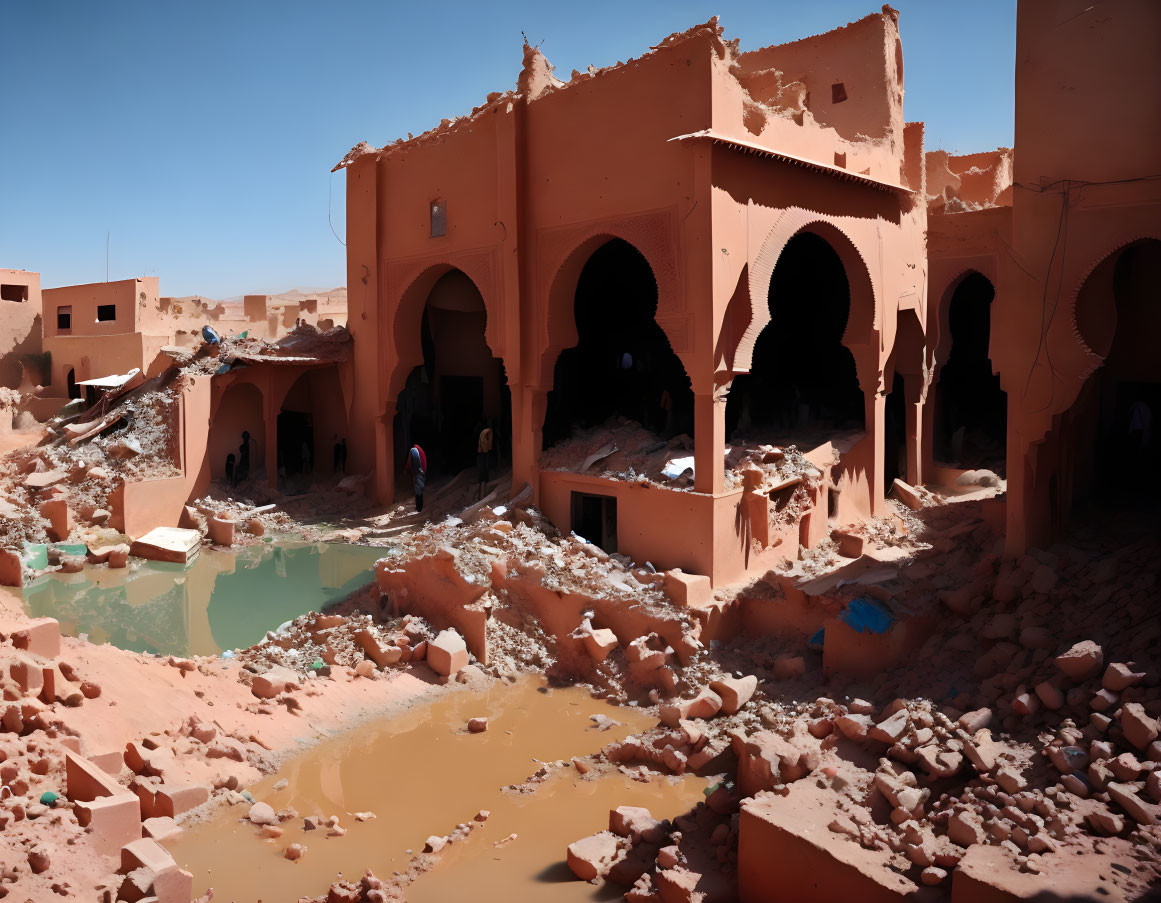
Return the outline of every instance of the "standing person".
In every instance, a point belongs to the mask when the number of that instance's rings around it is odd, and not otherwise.
[[[239,448],[239,457],[235,472],[235,485],[248,478],[250,467],[250,449],[251,437],[248,431],[243,431],[242,436],[242,441]]]
[[[476,458],[478,487],[477,492],[477,499],[482,499],[490,476],[489,472],[490,458],[493,446],[493,430],[485,426],[479,433]]]
[[[337,433],[334,434],[333,458],[333,472],[345,475],[346,457],[347,450],[345,437],[340,439]]]
[[[425,454],[419,445],[415,444],[410,449],[405,471],[411,471],[415,496],[416,513],[423,511],[423,495],[426,479],[426,472],[427,466]]]
[[[226,482],[232,485],[234,484],[235,472],[235,464],[236,458],[233,453],[228,453],[225,462],[225,470]]]

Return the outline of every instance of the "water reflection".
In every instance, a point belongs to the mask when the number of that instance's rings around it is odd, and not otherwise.
[[[232,552],[203,550],[191,565],[145,562],[127,569],[87,568],[80,574],[49,574],[23,588],[24,607],[32,617],[53,616],[60,621],[62,631],[72,635],[87,634],[90,640],[134,651],[170,655],[209,655],[254,644],[269,630],[308,611],[319,610],[371,581],[371,566],[388,550],[347,544],[275,541],[244,547]]]

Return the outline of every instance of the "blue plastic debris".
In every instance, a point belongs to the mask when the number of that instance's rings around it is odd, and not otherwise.
[[[206,325],[202,327],[201,333],[203,338],[207,343],[214,344],[220,344],[220,337],[212,327]]]
[[[887,631],[895,620],[893,615],[879,603],[867,597],[861,597],[852,601],[840,617],[842,621],[859,633],[868,633],[881,634]]]
[[[825,634],[825,628],[820,628],[808,641],[808,646],[811,650],[821,652],[823,649]]]

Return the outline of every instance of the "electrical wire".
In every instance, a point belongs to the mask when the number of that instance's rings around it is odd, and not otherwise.
[[[334,174],[333,170],[330,174],[330,179],[328,183],[328,224],[332,232],[341,245],[346,246],[346,242],[339,237],[333,225],[332,215],[333,180]]]

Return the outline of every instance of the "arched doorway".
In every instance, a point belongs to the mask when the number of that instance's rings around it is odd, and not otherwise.
[[[768,294],[770,320],[756,340],[750,373],[736,376],[726,403],[726,435],[758,440],[792,438],[801,445],[842,432],[865,430],[865,403],[852,353],[842,342],[851,310],[850,286],[843,262],[829,242],[810,231],[800,231],[789,240],[781,252],[771,278]]]
[[[683,433],[692,434],[693,394],[683,364],[671,347],[667,336],[655,320],[659,291],[651,266],[638,249],[623,239],[613,238],[595,249],[580,272],[572,302],[578,344],[561,352],[555,364],[552,389],[548,394],[542,444],[546,449],[574,435],[574,431],[598,427],[620,415],[666,438]]]
[[[291,480],[308,487],[317,477],[329,477],[334,471],[335,445],[347,437],[348,428],[345,403],[337,370],[334,366],[309,370],[299,376],[284,397],[277,419],[277,454],[279,485]]]
[[[511,457],[511,394],[502,360],[494,357],[486,339],[487,312],[484,300],[475,283],[461,270],[451,269],[435,282],[424,303],[418,339],[422,352],[422,364],[414,367],[398,397],[394,422],[395,461],[401,473],[411,444],[418,444],[426,451],[429,486],[476,465],[481,432],[486,428],[493,430],[493,448],[488,457],[489,469],[493,474]]]
[[[995,292],[991,282],[979,272],[973,271],[964,276],[954,288],[947,309],[946,328],[951,336],[951,348],[936,385],[933,432],[933,452],[936,459],[959,468],[970,469],[987,468],[1003,476],[1005,471],[1007,412],[1007,396],[993,370],[989,355],[991,307]]]
[[[1077,511],[1098,508],[1153,510],[1161,496],[1161,443],[1158,436],[1161,413],[1161,358],[1154,347],[1161,330],[1161,304],[1157,304],[1157,286],[1161,284],[1161,241],[1150,239],[1130,243],[1105,259],[1085,281],[1077,295],[1076,327],[1091,351],[1104,360],[1100,367],[1089,377],[1071,409],[1062,417],[1061,450],[1064,461],[1071,457],[1071,497],[1057,503],[1057,522],[1070,506]]]
[[[239,382],[228,387],[224,392],[215,412],[209,432],[208,445],[211,478],[234,483],[254,478],[263,467],[265,448],[265,427],[262,393],[253,383]],[[243,433],[249,433],[249,442],[243,441]],[[249,450],[243,451],[244,444]]]

